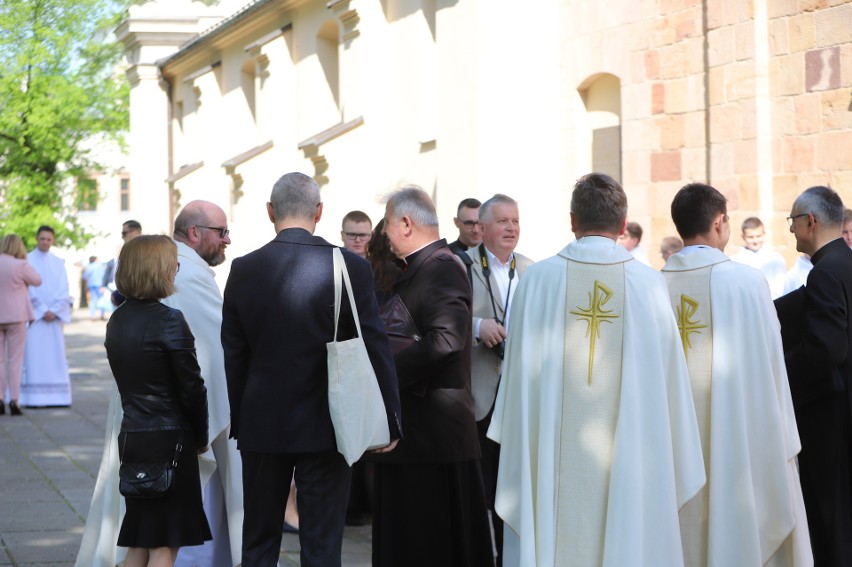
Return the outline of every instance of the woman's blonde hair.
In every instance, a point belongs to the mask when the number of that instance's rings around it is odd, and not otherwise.
[[[16,234],[8,234],[0,240],[0,254],[7,254],[19,259],[25,259],[27,256],[26,248],[21,237]]]
[[[116,285],[119,292],[127,298],[142,299],[160,299],[170,296],[175,292],[174,279],[178,266],[176,245],[169,237],[162,235],[142,235],[131,240],[124,244],[120,252],[116,276]]]

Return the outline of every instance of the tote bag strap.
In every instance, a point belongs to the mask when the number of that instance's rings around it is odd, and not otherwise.
[[[337,342],[337,338],[342,291],[341,286],[344,282],[346,287],[350,305],[354,320],[358,337],[362,336],[361,332],[360,321],[349,275],[343,256],[339,247],[333,248],[333,261],[335,296],[335,306],[334,310],[335,314],[334,321],[335,326],[334,341]]]

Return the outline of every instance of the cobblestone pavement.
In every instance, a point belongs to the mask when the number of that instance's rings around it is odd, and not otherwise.
[[[88,321],[87,314],[79,310],[66,328],[66,344],[71,374],[73,402],[71,408],[25,409],[23,417],[0,416],[0,566],[39,567],[72,567],[80,542],[101,457],[111,378],[103,346],[105,321]],[[346,527],[343,548],[343,565],[347,567],[369,567],[371,550],[370,527]],[[280,566],[299,566],[299,545],[297,535],[283,534]]]

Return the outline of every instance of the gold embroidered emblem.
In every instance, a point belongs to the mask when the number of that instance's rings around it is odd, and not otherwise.
[[[576,310],[569,311],[571,314],[578,315],[580,320],[586,321],[587,325],[586,336],[590,338],[589,360],[588,371],[588,383],[591,384],[596,337],[600,337],[600,327],[602,323],[613,323],[609,320],[619,318],[618,314],[612,314],[612,310],[606,310],[604,307],[613,295],[612,290],[602,283],[596,280],[594,286],[594,290],[589,293],[589,307],[586,309],[576,305]]]
[[[692,320],[699,306],[698,302],[692,298],[685,295],[681,294],[680,304],[677,308],[677,322],[683,346],[685,356],[688,358],[688,353],[691,346],[690,335],[693,333],[700,333],[700,329],[706,328],[708,325],[702,325],[700,320]]]

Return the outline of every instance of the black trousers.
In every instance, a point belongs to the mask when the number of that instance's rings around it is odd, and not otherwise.
[[[496,567],[502,567],[503,552],[503,535],[504,523],[494,509],[500,452],[500,445],[487,437],[486,434],[491,422],[494,409],[493,404],[491,409],[485,418],[477,423],[478,432],[481,449],[481,467],[485,491],[493,532],[496,551]]]
[[[294,469],[297,489],[297,503],[299,511],[299,535],[301,550],[301,566],[306,567],[340,567],[345,514],[349,495],[351,470],[339,452],[304,453],[292,454],[260,453],[242,450],[241,454],[243,467],[244,510],[242,563],[243,567],[275,567],[279,559],[286,502]]]
[[[802,447],[799,457],[800,477],[805,507],[807,515],[815,567],[835,567],[852,565],[852,490],[850,486],[850,460],[852,456],[850,449],[850,412],[845,393],[837,393],[801,407],[796,407],[796,415]]]

